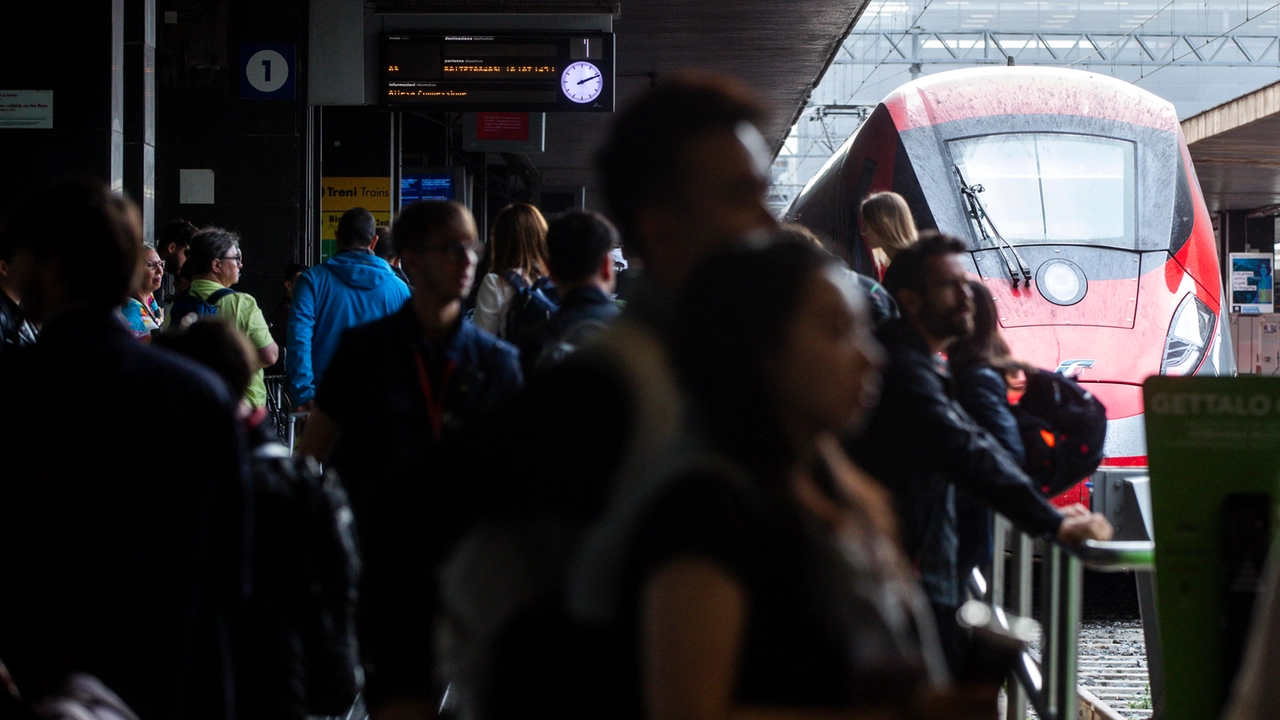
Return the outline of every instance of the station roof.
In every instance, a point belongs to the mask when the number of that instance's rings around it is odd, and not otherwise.
[[[1209,211],[1280,209],[1280,83],[1275,83],[1184,120],[1181,124]]]
[[[379,11],[527,13],[609,13],[614,16],[613,30],[616,34],[616,106],[619,110],[654,80],[682,69],[720,71],[739,77],[758,90],[771,106],[772,116],[762,131],[776,154],[812,91],[870,0],[637,0],[619,3],[596,0],[488,0],[481,2],[426,0],[399,0],[377,4]],[[528,156],[546,185],[581,185],[593,188],[592,158],[614,115],[604,114],[548,114],[546,130],[546,152]]]

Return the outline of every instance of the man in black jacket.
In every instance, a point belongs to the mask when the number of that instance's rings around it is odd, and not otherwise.
[[[620,310],[611,297],[617,279],[610,251],[621,244],[616,227],[600,214],[588,211],[571,210],[551,220],[546,237],[550,275],[560,291],[560,306],[547,322],[513,340],[521,352],[521,361],[527,377],[537,369],[546,369],[562,361],[576,349],[598,334],[618,316]]]
[[[223,383],[207,370],[167,352],[139,344],[114,313],[128,292],[138,267],[142,231],[136,208],[100,183],[80,182],[50,187],[16,210],[4,232],[17,244],[12,269],[30,318],[45,324],[39,342],[0,355],[0,377],[6,378],[5,409],[9,422],[0,436],[0,455],[7,459],[4,503],[0,503],[0,546],[5,547],[5,589],[0,594],[0,654],[26,698],[41,698],[73,671],[96,675],[142,717],[215,718],[262,716],[234,691],[231,650],[249,583],[248,567],[250,499],[242,440],[235,418],[235,402]],[[182,443],[147,437],[156,417],[176,419]]]
[[[905,548],[920,569],[922,586],[934,607],[950,660],[960,676],[965,676],[964,643],[954,617],[961,600],[962,579],[957,574],[955,486],[963,487],[1027,532],[1072,544],[1088,539],[1109,539],[1113,531],[1104,517],[1077,505],[1059,512],[1038,493],[1024,473],[991,435],[976,424],[954,399],[947,364],[941,355],[953,341],[971,331],[973,323],[973,298],[961,258],[966,246],[959,239],[932,233],[897,255],[883,282],[900,306],[902,316],[883,325],[877,334],[892,358],[884,376],[883,396],[864,433],[850,442],[850,452],[860,465],[887,486],[894,496]]]

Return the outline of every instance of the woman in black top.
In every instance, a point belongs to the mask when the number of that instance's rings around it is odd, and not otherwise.
[[[619,563],[618,626],[636,645],[628,714],[653,720],[786,717],[911,718],[995,718],[994,691],[946,690],[948,680],[928,609],[894,538],[894,521],[885,493],[843,456],[832,434],[855,424],[876,401],[882,351],[870,333],[863,299],[844,296],[835,281],[835,261],[811,247],[785,241],[763,249],[738,249],[716,257],[696,272],[679,314],[674,356],[701,436],[665,475],[626,489],[603,525],[628,524],[626,549]]]
[[[1009,348],[999,332],[997,309],[992,295],[984,282],[969,280],[974,299],[974,330],[970,336],[954,343],[948,351],[956,399],[978,425],[987,430],[1019,465],[1023,464],[1025,452],[1016,420],[1008,400],[1009,385],[1006,378],[1022,371],[1022,365],[1011,358]],[[992,524],[990,510],[962,491],[958,491],[956,500],[958,537],[957,568],[962,577],[967,577],[974,567],[986,567],[991,561]]]

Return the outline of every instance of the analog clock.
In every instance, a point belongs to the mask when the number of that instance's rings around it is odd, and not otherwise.
[[[603,88],[603,79],[601,71],[592,63],[583,61],[578,61],[570,64],[566,67],[562,75],[561,82],[562,90],[567,98],[576,103],[583,104],[591,102],[599,97]]]

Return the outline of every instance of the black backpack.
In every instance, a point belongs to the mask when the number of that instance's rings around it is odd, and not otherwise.
[[[515,271],[509,270],[502,276],[517,291],[508,309],[505,321],[505,337],[509,339],[539,331],[559,306],[558,290],[548,277],[541,278],[530,285]]]
[[[605,321],[590,319],[584,319],[571,327],[560,337],[549,340],[542,345],[533,362],[533,368],[537,371],[543,371],[561,363],[580,347],[609,328]]]
[[[1107,423],[1105,407],[1098,399],[1071,379],[1059,374],[1043,370],[1028,373],[1026,391],[1017,405],[1012,406],[1026,454],[1023,468],[1046,497],[1053,497],[1090,476],[1101,463]]]
[[[189,315],[194,314],[197,319],[218,314],[217,303],[224,297],[237,292],[229,288],[223,288],[211,293],[208,297],[203,299],[197,296],[188,289],[174,295],[169,311],[169,316],[174,321],[182,321]]]
[[[352,512],[346,492],[333,470],[323,470],[312,458],[292,458],[284,445],[271,441],[254,448],[252,457],[256,503],[255,602],[249,614],[254,637],[262,651],[247,661],[255,678],[246,681],[246,691],[272,694],[285,690],[274,683],[283,671],[302,683],[287,692],[302,694],[290,700],[304,702],[307,715],[345,715],[363,688],[364,674],[356,635],[355,618],[358,585],[362,569]],[[272,648],[289,647],[284,653],[271,653]]]

